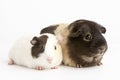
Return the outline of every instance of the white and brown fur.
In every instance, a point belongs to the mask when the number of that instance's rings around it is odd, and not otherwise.
[[[11,49],[10,52],[9,56],[10,60],[8,64],[14,64],[21,65],[26,67],[38,69],[39,70],[51,68],[53,69],[60,65],[62,61],[62,51],[61,47],[56,38],[53,34],[45,33],[46,34],[41,34],[40,37],[26,36],[22,37],[16,41],[16,42]]]

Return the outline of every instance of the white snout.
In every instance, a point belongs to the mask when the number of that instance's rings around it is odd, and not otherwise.
[[[53,60],[53,58],[51,57],[47,57],[47,59],[46,59],[48,63],[50,63],[51,64]]]

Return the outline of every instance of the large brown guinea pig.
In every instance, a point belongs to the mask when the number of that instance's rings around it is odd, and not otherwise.
[[[51,33],[55,34],[58,38],[61,44],[63,52],[63,63],[66,65],[74,67],[85,67],[94,66],[102,64],[101,61],[105,52],[106,52],[107,48],[107,43],[105,39],[102,34],[103,33],[107,32],[106,31],[105,27],[104,27],[97,23],[93,21],[87,20],[77,20],[75,21],[70,24],[63,24],[53,25],[45,28],[41,30],[40,34],[45,33]]]

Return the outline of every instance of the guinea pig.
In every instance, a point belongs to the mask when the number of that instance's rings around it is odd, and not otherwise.
[[[99,65],[103,64],[101,62],[101,61],[105,52],[106,52],[107,48],[107,44],[106,40],[102,34],[103,32],[103,35],[106,31],[106,28],[99,24],[93,21],[88,20],[84,20],[80,19],[82,20],[77,20],[69,24],[59,24],[50,26],[45,28],[41,30],[40,34],[47,33],[51,33],[55,35],[58,39],[61,45],[63,53],[63,63],[66,65],[74,67],[87,67]]]
[[[30,35],[31,36],[26,36],[22,37],[15,42],[15,43],[10,50],[9,57],[10,60],[9,60],[8,64],[14,64],[21,65],[26,67],[35,69],[39,70],[48,69],[54,69],[61,64],[62,60],[62,50],[60,44],[59,44],[57,39],[56,39],[55,35],[48,33],[44,33],[46,34],[42,34],[38,37],[34,36],[34,37]]]

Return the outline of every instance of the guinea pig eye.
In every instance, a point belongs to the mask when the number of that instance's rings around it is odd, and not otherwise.
[[[55,51],[57,49],[55,45],[54,47]]]
[[[92,35],[89,33],[87,33],[84,37],[84,41],[88,41],[92,40]]]

